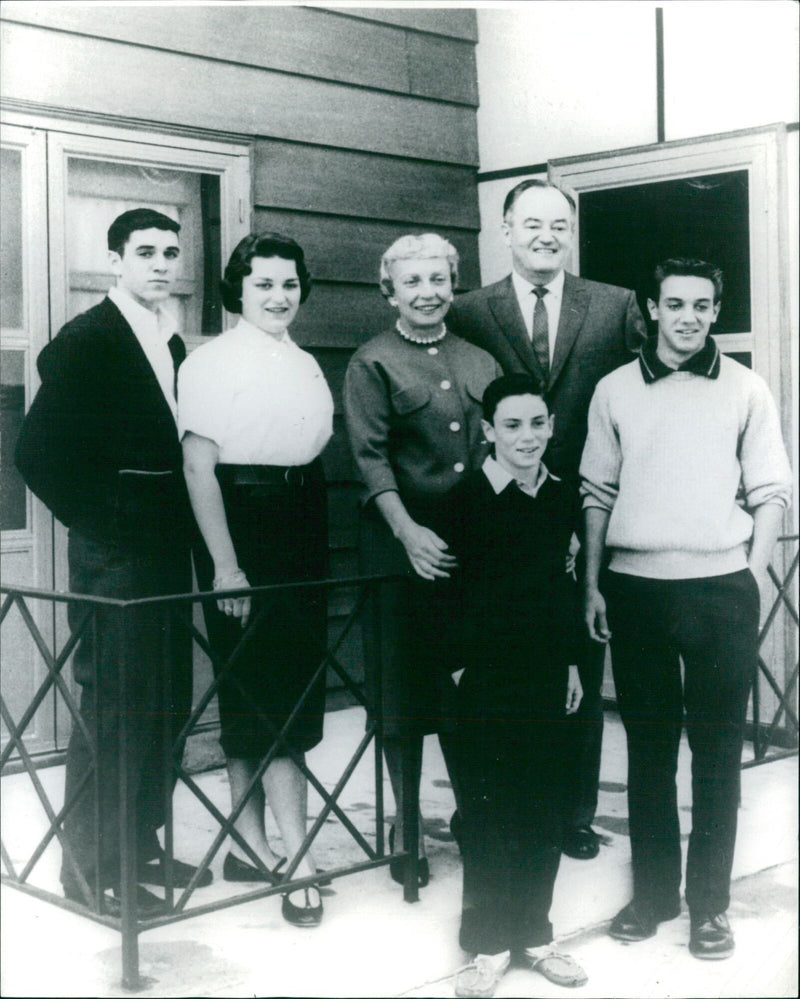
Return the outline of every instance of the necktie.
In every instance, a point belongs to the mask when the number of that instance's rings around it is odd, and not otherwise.
[[[186,356],[186,350],[185,345],[181,337],[176,333],[171,336],[168,342],[168,346],[172,359],[174,371],[173,388],[173,394],[177,400],[178,368]]]
[[[543,297],[547,292],[547,288],[540,286],[534,286],[533,291],[537,298],[533,315],[532,334],[532,347],[538,363],[546,381],[549,374],[549,338],[548,315],[546,307],[543,301]]]

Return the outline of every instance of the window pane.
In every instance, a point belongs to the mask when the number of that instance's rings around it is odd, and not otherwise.
[[[222,312],[218,286],[220,275],[220,184],[218,176],[134,164],[70,157],[68,163],[67,245],[69,278],[68,316],[72,317],[98,303],[113,283],[107,257],[107,230],[112,221],[123,212],[140,207],[152,208],[177,221],[181,227],[181,265],[176,286],[167,306],[176,316],[180,331],[189,334],[221,332]]]
[[[0,325],[5,328],[19,329],[23,326],[22,283],[22,234],[21,227],[22,205],[21,170],[21,154],[19,150],[3,147],[0,151],[0,202],[3,216],[0,228]]]
[[[752,332],[750,291],[749,181],[747,169],[581,193],[580,198],[580,271],[582,276],[636,290],[644,312],[651,276],[656,263],[670,257],[692,257],[710,261],[721,267],[726,278],[722,310],[713,332],[717,334]]]
[[[0,440],[3,444],[0,448],[0,530],[23,530],[26,526],[26,496],[24,483],[14,464],[14,452],[25,410],[24,366],[25,352],[21,350],[1,350],[0,355]]]

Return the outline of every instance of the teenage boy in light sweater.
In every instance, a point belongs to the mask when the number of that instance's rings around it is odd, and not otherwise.
[[[587,541],[584,615],[592,638],[611,642],[616,694],[628,742],[628,792],[634,897],[611,922],[610,936],[632,943],[655,935],[658,924],[680,913],[681,851],[675,777],[684,706],[692,763],[692,826],[687,857],[686,898],[690,916],[690,952],[700,959],[728,958],[734,949],[733,937],[726,917],[737,820],[740,763],[747,698],[756,663],[759,610],[758,577],[765,569],[790,499],[791,472],[781,437],[777,411],[767,386],[759,376],[720,352],[709,332],[721,309],[722,273],[702,260],[672,259],[658,265],[648,309],[659,330],[636,359],[600,381],[590,406],[588,436],[580,468]],[[608,572],[599,578],[604,549],[608,548]]]

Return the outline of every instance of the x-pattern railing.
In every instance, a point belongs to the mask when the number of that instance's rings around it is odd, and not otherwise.
[[[45,665],[46,675],[17,723],[0,695],[0,710],[10,736],[0,758],[3,766],[17,753],[49,821],[47,831],[19,871],[0,839],[4,883],[117,928],[122,932],[123,984],[132,989],[138,986],[138,933],[142,930],[318,882],[318,876],[292,878],[331,813],[335,815],[368,859],[325,872],[327,880],[388,863],[384,852],[380,680],[373,685],[379,700],[371,704],[336,656],[378,587],[393,584],[394,577],[373,576],[195,594],[185,594],[128,601],[3,586],[0,590],[5,595],[0,611],[0,628],[15,605]],[[100,750],[61,671],[88,627],[96,629],[99,610],[122,613],[149,606],[162,617],[162,659],[167,663],[173,626],[182,629],[213,662],[215,677],[174,739],[168,710],[164,710],[164,770],[183,783],[220,826],[193,876],[177,899],[173,874],[173,820],[172,781],[165,781],[164,914],[143,921],[137,918],[135,888],[137,881],[134,807],[126,776],[126,748],[131,721],[123,708],[120,717],[120,812],[121,915],[118,919],[101,912],[101,885],[90,886],[75,859],[63,831],[64,820],[93,782],[95,844],[100,840]],[[233,670],[268,612],[259,607],[226,662],[219,662],[205,637],[193,624],[191,609],[195,602],[229,596],[252,595],[300,587],[323,593],[338,587],[356,588],[358,596],[333,644],[327,650],[290,714],[280,729],[253,701]],[[227,836],[234,840],[263,875],[267,869],[234,825],[273,759],[281,751],[292,759],[322,800],[322,806],[278,885],[269,885],[205,904],[186,906]],[[223,682],[235,684],[274,739],[269,751],[261,760],[238,803],[226,817],[181,764],[185,743]],[[318,779],[286,737],[294,721],[327,669],[332,669],[359,704],[366,708],[368,721],[361,739],[330,792]],[[42,702],[55,686],[89,747],[90,766],[57,812],[49,799],[23,737]],[[372,741],[375,749],[376,844],[373,848],[340,806],[339,799]],[[64,861],[74,875],[84,901],[82,905],[30,884],[29,876],[55,836],[61,845]],[[31,600],[79,604],[86,610],[57,655],[50,650],[27,604]],[[405,899],[412,902],[418,897],[416,851],[406,851]],[[416,842],[417,811],[409,806],[404,816],[409,842]],[[163,705],[171,705],[171,670],[160,669]],[[98,661],[94,653],[94,716],[103,710],[98,693]],[[125,705],[126,670],[122,668],[119,679],[120,705]],[[411,767],[404,767],[404,781],[409,779]]]
[[[753,708],[753,731],[754,759],[743,766],[750,767],[787,755],[797,754],[798,718],[791,704],[798,678],[798,661],[796,661],[783,689],[759,653],[753,684],[752,698]],[[773,603],[760,631],[758,645],[761,649],[777,618],[781,608],[785,609],[797,632],[800,627],[797,607],[792,603],[791,594],[794,580],[800,561],[800,548],[796,548],[782,581],[772,564],[768,565],[768,574],[777,591]],[[760,677],[765,679],[779,702],[765,735],[762,731]],[[786,750],[768,753],[784,714],[792,730],[791,737],[795,747]],[[778,539],[782,543],[798,543],[799,535],[787,535]]]

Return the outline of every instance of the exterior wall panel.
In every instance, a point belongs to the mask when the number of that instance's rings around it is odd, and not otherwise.
[[[393,241],[406,234],[434,231],[450,241],[457,249],[461,258],[460,283],[463,287],[473,288],[480,283],[477,262],[473,252],[476,233],[439,225],[386,221],[302,212],[256,208],[254,227],[257,231],[273,230],[292,234],[304,247],[311,272],[315,280],[371,285],[374,296],[380,296],[377,286],[380,256]]]
[[[260,139],[256,144],[254,158],[254,200],[257,207],[286,208],[365,218],[414,222],[427,226],[455,226],[476,230],[480,228],[474,167],[429,162],[421,163],[420,159],[370,155],[366,152]]]
[[[309,143],[452,163],[478,165],[478,151],[474,108],[402,96],[272,71],[18,24],[5,21],[2,41],[6,54],[3,61],[2,90],[4,96],[84,111],[256,136],[269,136]]]
[[[252,225],[256,230],[277,229],[297,238],[305,248],[316,285],[293,330],[298,342],[312,351],[325,371],[335,398],[334,437],[323,456],[328,478],[332,573],[344,576],[357,572],[358,489],[341,411],[341,385],[352,349],[389,325],[395,317],[376,286],[380,254],[395,238],[408,232],[438,231],[460,251],[462,287],[479,284],[478,259],[476,13],[466,9],[328,9],[272,5],[152,6],[83,6],[7,1],[0,12],[3,53],[0,93],[8,108],[84,120],[88,132],[97,122],[178,134],[243,137],[252,139]],[[362,675],[357,632],[342,657],[356,677]],[[345,596],[331,610],[332,626],[351,604]]]
[[[371,88],[477,105],[474,45],[451,37],[415,34],[398,27],[315,8],[279,6],[232,6],[182,7],[152,6],[143,17],[141,9],[127,6],[105,7],[101,17],[91,8],[55,3],[31,3],[14,0],[4,4],[3,19],[70,33],[111,40],[298,75],[343,82]]]

